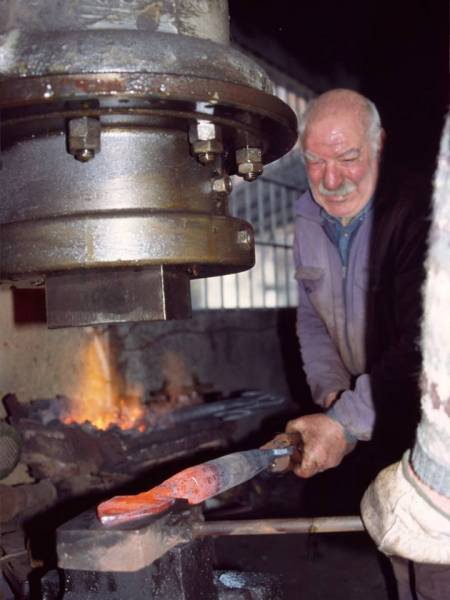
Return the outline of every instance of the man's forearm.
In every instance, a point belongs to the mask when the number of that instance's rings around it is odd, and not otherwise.
[[[357,378],[354,389],[344,391],[326,414],[341,424],[346,432],[358,440],[367,440],[371,439],[375,423],[375,410],[372,395],[370,377],[368,374],[363,374]]]

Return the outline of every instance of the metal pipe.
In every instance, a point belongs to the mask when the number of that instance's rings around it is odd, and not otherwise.
[[[62,3],[55,0],[36,0],[32,3],[28,0],[8,0],[1,9],[3,18],[0,22],[0,34],[15,29],[29,32],[50,31],[71,31],[115,29],[145,31],[151,34],[157,32],[185,35],[210,40],[224,44],[229,44],[229,27],[228,0],[162,0],[155,2],[144,0],[129,0],[117,2],[104,2],[104,0],[73,0],[69,3]]]
[[[364,531],[364,527],[360,516],[352,516],[313,517],[311,518],[277,518],[273,519],[235,520],[200,522],[193,524],[193,537],[235,535],[253,535],[315,533],[326,533],[359,532]]]

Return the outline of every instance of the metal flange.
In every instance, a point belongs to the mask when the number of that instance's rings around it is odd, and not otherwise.
[[[72,306],[70,297],[63,299],[71,271],[77,284],[92,289],[87,272],[103,270],[114,286],[124,269],[141,272],[134,283],[124,277],[132,289],[141,289],[141,279],[161,283],[157,297],[166,301],[169,288],[181,297],[180,306],[188,306],[186,279],[235,272],[249,268],[254,264],[254,244],[251,226],[229,215],[227,201],[231,188],[230,176],[235,173],[251,181],[262,172],[263,165],[284,155],[296,141],[296,118],[290,108],[272,94],[272,84],[262,69],[246,56],[224,44],[226,3],[164,0],[156,13],[144,0],[132,0],[109,12],[101,2],[96,4],[95,19],[80,1],[58,16],[59,26],[50,16],[55,4],[50,0],[36,0],[30,9],[22,0],[10,0],[17,5],[3,22],[7,24],[0,41],[0,98],[2,149],[0,220],[0,281],[39,284],[49,278],[50,312],[56,311],[55,297],[64,307]],[[177,269],[168,288],[155,269],[161,267]],[[158,311],[152,306],[146,311],[165,318],[169,313],[180,316],[180,311],[168,309],[170,301]],[[99,321],[91,309],[92,323],[99,322],[107,312],[112,321],[114,310],[103,310],[99,299]],[[85,324],[80,300],[80,317],[68,318],[69,325]],[[168,22],[175,24],[178,34],[162,32]],[[104,29],[99,23],[109,23],[113,14],[117,27]],[[64,319],[50,317],[49,321],[64,326]],[[118,308],[117,320],[123,320],[123,310]],[[222,24],[212,24],[219,14]]]

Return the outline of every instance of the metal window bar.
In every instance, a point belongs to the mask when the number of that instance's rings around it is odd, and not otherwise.
[[[251,188],[247,186],[244,188],[245,194],[245,217],[248,222],[251,222]],[[254,307],[253,288],[253,268],[246,273],[248,273],[249,295],[250,307]],[[238,210],[236,210],[235,215],[238,216]],[[237,195],[235,192],[235,198],[237,201]]]
[[[241,304],[240,281],[239,273],[234,274],[235,301],[236,308],[240,308]],[[235,214],[236,210],[236,198],[233,194],[230,198],[230,202],[229,207],[231,214]]]
[[[273,183],[269,183],[270,201],[271,232],[271,240],[273,251],[274,278],[275,292],[275,303],[277,307],[279,304],[279,280],[277,262],[277,251],[276,240],[274,232],[276,229],[276,199],[275,197],[276,189]]]
[[[285,246],[284,255],[284,262],[285,266],[284,270],[285,274],[286,294],[286,297],[289,298],[289,285],[290,281],[289,272],[289,258],[287,249],[288,245],[288,233],[287,228],[288,224],[287,213],[287,207],[288,197],[286,188],[283,186],[281,190],[281,208],[282,226],[284,242]]]
[[[259,261],[256,260],[257,267],[259,262],[261,281],[260,289],[261,295],[261,303],[264,308],[266,305],[266,274],[267,270],[265,246],[265,226],[264,195],[262,188],[262,182],[258,179],[256,189],[256,194],[258,209],[259,239],[264,243],[259,245]],[[258,251],[258,243],[256,249]]]

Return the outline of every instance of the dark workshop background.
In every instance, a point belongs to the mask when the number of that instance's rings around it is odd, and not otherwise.
[[[317,93],[336,87],[347,87],[357,90],[372,99],[379,109],[388,138],[389,164],[420,172],[421,176],[432,178],[444,117],[448,104],[448,77],[449,3],[445,0],[336,0],[229,0],[230,8],[232,40],[275,65]]]

